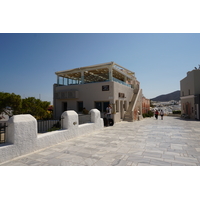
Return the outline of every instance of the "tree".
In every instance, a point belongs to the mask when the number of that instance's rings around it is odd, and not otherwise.
[[[0,113],[4,113],[11,117],[13,115],[20,114],[21,106],[21,96],[19,95],[17,95],[13,93],[12,94],[8,93],[0,92]]]
[[[10,118],[12,115],[21,114],[29,114],[33,115],[36,119],[47,119],[51,118],[52,115],[53,114],[48,112],[48,107],[49,109],[50,102],[44,101],[42,101],[33,97],[29,97],[24,99],[21,99],[21,96],[13,93],[12,94],[8,93],[0,92],[0,114],[3,113],[7,114]]]
[[[44,101],[39,100],[41,99],[37,99],[33,97],[27,97],[29,98],[22,99],[22,108],[21,112],[24,114],[29,114],[33,115],[36,119],[43,119],[50,118],[51,116],[47,111],[50,104],[50,102]]]

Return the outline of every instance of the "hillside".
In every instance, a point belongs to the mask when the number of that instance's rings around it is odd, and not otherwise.
[[[180,99],[180,90],[177,90],[177,91],[167,94],[161,95],[151,99],[153,101],[159,101],[163,102],[173,100],[179,101]]]

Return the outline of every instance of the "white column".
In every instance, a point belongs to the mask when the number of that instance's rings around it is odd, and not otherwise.
[[[81,83],[84,84],[84,71],[81,71]]]
[[[109,65],[109,81],[112,81],[113,73],[113,63],[110,67]]]
[[[57,74],[57,83],[59,86],[59,76]]]

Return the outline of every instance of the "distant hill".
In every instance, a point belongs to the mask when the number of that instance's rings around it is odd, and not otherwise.
[[[159,101],[163,102],[173,100],[179,101],[180,99],[180,90],[177,90],[177,91],[167,94],[161,95],[151,99],[153,101]]]

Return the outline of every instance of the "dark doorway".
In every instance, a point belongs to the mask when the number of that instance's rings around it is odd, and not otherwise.
[[[81,101],[82,102],[77,102],[77,104],[78,112],[82,112],[83,108],[83,102]]]
[[[67,102],[63,102],[63,112],[66,111],[67,111]]]

